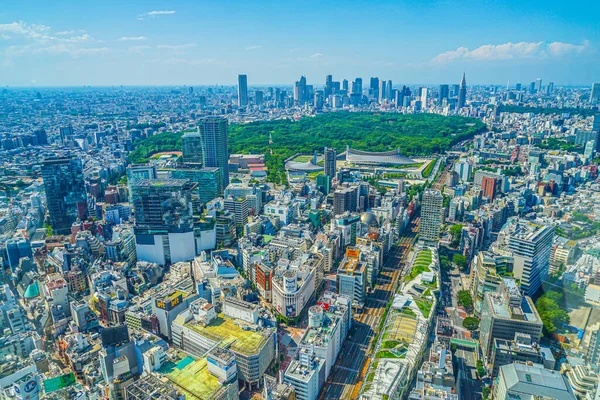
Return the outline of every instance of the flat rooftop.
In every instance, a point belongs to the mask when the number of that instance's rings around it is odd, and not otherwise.
[[[222,387],[217,378],[209,372],[206,358],[198,360],[188,356],[181,360],[176,364],[168,362],[158,371],[164,375],[186,395],[186,399],[205,400],[213,399]]]
[[[268,338],[268,330],[255,331],[251,330],[245,330],[231,319],[226,317],[220,313],[217,318],[209,325],[204,325],[194,322],[185,323],[185,326],[210,339],[216,341],[223,342],[223,345],[229,345],[230,350],[246,355],[251,355],[257,353],[265,344]]]
[[[491,304],[494,313],[496,317],[507,319],[514,319],[512,316],[511,310],[503,297],[492,293],[488,298],[492,299]],[[541,322],[536,313],[533,303],[530,304],[531,300],[529,297],[524,296],[520,307],[513,307],[513,312],[522,313],[523,315],[523,321],[532,322]]]

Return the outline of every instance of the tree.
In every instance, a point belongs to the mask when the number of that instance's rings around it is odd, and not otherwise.
[[[539,298],[536,302],[536,307],[544,326],[544,328],[547,334],[554,334],[561,326],[570,324],[570,318],[567,312],[557,304],[562,300],[562,294],[555,291],[548,291]]]
[[[453,258],[453,262],[461,269],[466,269],[468,265],[468,262],[467,257],[461,254],[454,254]]]
[[[479,319],[475,317],[468,317],[464,319],[462,324],[464,328],[469,329],[467,330],[473,331],[477,330],[479,326]]]
[[[451,246],[453,247],[457,247],[460,243],[460,241],[462,233],[462,224],[456,224],[451,227],[450,227],[449,231],[452,236],[452,241]]]
[[[476,366],[477,368],[477,373],[480,378],[484,377],[486,374],[486,372],[482,360],[477,360]]]
[[[473,300],[470,294],[467,290],[459,290],[457,294],[457,300],[459,305],[464,307],[469,310],[472,309],[473,305]]]

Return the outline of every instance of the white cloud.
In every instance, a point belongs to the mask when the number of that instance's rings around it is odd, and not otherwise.
[[[0,24],[0,33],[6,33],[24,37],[30,39],[36,39],[41,40],[54,38],[50,34],[51,29],[48,26],[35,24],[28,24],[22,21],[5,24]]]
[[[147,39],[147,37],[143,36],[125,36],[118,39],[116,40],[119,41],[142,41]]]
[[[169,15],[174,14],[177,12],[173,10],[163,10],[161,11],[152,11],[146,14],[150,16],[165,15]]]
[[[0,35],[3,39],[10,40],[11,45],[7,47],[2,54],[2,65],[11,65],[14,59],[22,56],[29,55],[49,54],[58,55],[65,54],[75,57],[91,54],[99,54],[111,51],[111,49],[104,47],[94,47],[103,42],[93,38],[83,30],[72,30],[53,33],[51,28],[45,25],[29,24],[23,21],[19,21],[6,24],[0,24]]]
[[[138,15],[137,19],[139,20],[143,20],[147,17],[155,17],[163,15],[171,15],[176,13],[176,11],[172,10],[157,10],[153,11],[150,11],[150,12]]]
[[[142,54],[143,50],[146,50],[151,48],[151,46],[143,45],[139,45],[141,46],[131,46],[126,50],[131,53]]]
[[[430,64],[447,64],[455,61],[468,60],[480,61],[501,60],[530,59],[541,59],[554,58],[582,53],[588,47],[589,42],[585,41],[583,45],[579,45],[561,42],[524,42],[514,43],[510,42],[498,45],[483,45],[472,50],[465,47],[460,47],[455,50],[445,52],[437,55],[430,62]]]
[[[182,50],[190,48],[194,48],[197,47],[197,43],[187,43],[189,44],[175,45],[165,45],[167,44],[159,45],[156,47],[159,49],[174,50],[179,51],[177,50]]]
[[[316,53],[314,54],[313,54],[309,57],[312,58],[316,58],[321,57],[324,55],[320,53]]]
[[[263,47],[264,46],[258,45],[252,45],[254,46],[249,46],[244,49],[249,51],[252,50],[254,50],[259,49]]]
[[[67,36],[77,34],[87,33],[86,32],[85,30],[69,30],[67,31],[60,31],[55,33],[56,36]]]

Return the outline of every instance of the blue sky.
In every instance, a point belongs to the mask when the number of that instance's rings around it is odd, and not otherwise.
[[[600,2],[588,0],[567,2],[562,0],[532,1],[441,0],[379,1],[203,1],[180,1],[0,0],[0,85],[31,86],[82,85],[163,85],[235,84],[237,73],[247,73],[249,84],[291,84],[303,74],[310,83],[322,84],[326,74],[333,74],[335,80],[374,76],[408,84],[458,83],[464,70],[469,84],[529,82],[538,78],[561,85],[587,85],[600,80]]]

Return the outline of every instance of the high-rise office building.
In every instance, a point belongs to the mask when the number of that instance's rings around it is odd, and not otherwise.
[[[324,174],[332,178],[335,177],[337,169],[336,170],[337,162],[337,153],[335,148],[330,148],[324,147]]]
[[[437,246],[440,232],[440,227],[442,223],[443,209],[443,196],[439,190],[430,189],[425,191],[423,194],[421,209],[421,216],[419,237],[422,242],[429,245],[433,245]]]
[[[307,99],[307,85],[305,76],[302,76],[299,81],[295,81],[294,92],[294,102],[298,105],[302,105],[306,103]]]
[[[535,92],[541,92],[542,86],[542,80],[541,78],[537,78],[535,82]]]
[[[87,194],[84,178],[82,162],[80,158],[72,155],[68,155],[63,157],[58,157],[48,158],[43,161],[41,171],[44,183],[48,211],[50,216],[50,223],[55,234],[71,234],[71,225],[78,219],[82,220],[88,217]]]
[[[146,179],[157,179],[157,170],[156,165],[152,164],[137,164],[128,166],[126,172],[129,197],[131,203],[132,190],[132,186],[137,182]]]
[[[546,95],[549,95],[553,93],[554,87],[554,82],[549,82],[549,83],[546,87]]]
[[[346,91],[347,94],[349,90],[349,83],[347,79],[343,79],[342,84],[342,90]]]
[[[381,102],[387,98],[386,93],[387,88],[386,87],[386,81],[382,79],[382,80],[379,81],[378,100]]]
[[[201,203],[205,204],[221,195],[224,190],[222,186],[221,168],[217,167],[203,167],[202,164],[187,163],[182,167],[174,169],[171,173],[171,177],[174,179],[186,179],[198,185],[193,193]]]
[[[264,100],[264,95],[263,91],[260,90],[256,90],[255,93],[255,104],[259,106],[263,104]]]
[[[550,264],[550,258],[554,233],[554,227],[534,223],[529,221],[515,221],[507,227],[510,235],[509,240],[509,249],[513,252],[514,261],[513,272],[515,278],[520,279],[521,285],[521,289],[526,296],[533,296],[541,286],[543,281],[547,278]]]
[[[352,83],[352,94],[358,94],[362,95],[362,78],[356,78]]]
[[[516,83],[515,88],[516,91],[521,91],[522,87],[522,84],[520,83]]]
[[[333,94],[333,84],[332,75],[327,75],[324,89],[324,97],[327,98],[331,95]]]
[[[245,75],[240,74],[239,76],[238,74],[238,104],[240,107],[244,107],[248,105],[248,93],[247,80],[247,76]]]
[[[392,84],[392,80],[388,80],[386,86],[386,97],[388,101],[392,101],[393,99],[393,93]]]
[[[204,167],[217,167],[221,168],[223,185],[222,188],[226,188],[229,183],[229,172],[228,163],[229,159],[228,146],[228,121],[226,117],[214,116],[204,117],[200,122],[200,131],[202,143],[203,163]]]
[[[592,131],[599,133],[600,133],[600,114],[596,114],[593,118]],[[599,144],[599,149],[598,149],[600,152],[600,146]],[[600,140],[598,140],[598,143],[600,143]]]
[[[370,79],[369,94],[370,97],[375,99],[379,99],[379,78],[375,77],[371,77]]]
[[[196,184],[186,179],[172,179],[168,180],[142,180],[132,185],[132,201],[135,214],[135,222],[134,231],[136,238],[136,250],[138,260],[152,262],[162,265],[183,261],[190,261],[196,256],[196,250],[193,227],[193,216],[192,193],[196,188]]]
[[[422,87],[420,91],[420,99],[422,107],[425,108],[427,107],[428,97],[428,90],[426,87]]]
[[[202,144],[201,135],[198,127],[198,132],[187,132],[183,135],[181,139],[182,147],[182,157],[184,163],[202,163],[203,159],[202,152]]]
[[[74,130],[72,125],[67,125],[69,126],[63,126],[59,128],[59,132],[62,144],[65,145],[73,138],[74,134]]]
[[[600,102],[600,83],[593,83],[590,95],[590,103],[595,104],[596,104]]]
[[[442,103],[444,99],[448,99],[449,95],[449,85],[445,84],[441,84],[439,88],[439,96],[438,98],[439,104],[443,104]]]
[[[458,96],[457,108],[459,109],[465,107],[466,103],[467,86],[465,74],[463,72],[463,76],[460,85],[459,89]]]

